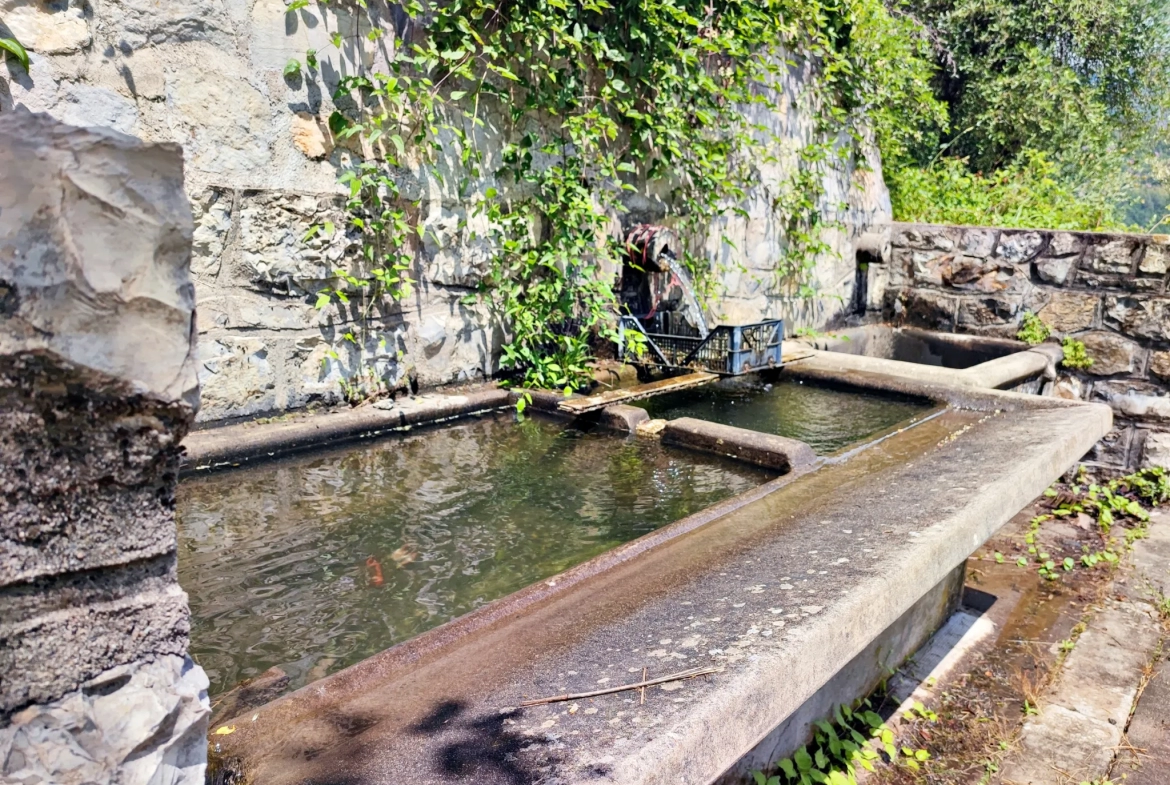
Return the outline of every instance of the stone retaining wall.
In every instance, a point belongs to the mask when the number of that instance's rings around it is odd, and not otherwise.
[[[1142,465],[1170,466],[1170,293],[1166,290],[1170,262],[1170,236],[900,224],[890,226],[892,251],[889,261],[869,267],[869,309],[896,323],[946,331],[1015,337],[1025,312],[1036,312],[1052,329],[1056,340],[1068,334],[1083,342],[1094,363],[1087,371],[1063,370],[1046,392],[1062,397],[1108,402],[1116,412],[1114,429],[1091,453],[1088,461],[1113,469],[1133,469]]]
[[[502,333],[485,306],[463,301],[483,279],[491,251],[471,204],[493,187],[506,197],[511,191],[488,175],[471,183],[465,196],[454,189],[465,178],[454,150],[441,161],[442,181],[420,165],[400,174],[403,200],[417,204],[426,237],[414,250],[415,294],[382,310],[374,336],[358,345],[345,339],[355,316],[351,310],[315,310],[315,294],[358,248],[347,232],[302,241],[312,223],[328,220],[345,227],[336,175],[355,153],[329,135],[326,120],[335,107],[330,97],[340,77],[359,64],[384,70],[388,51],[399,41],[390,3],[372,0],[367,11],[340,2],[288,12],[286,0],[60,0],[50,3],[0,0],[0,35],[5,25],[30,49],[30,74],[11,62],[0,68],[0,114],[20,107],[49,113],[73,125],[110,127],[151,141],[173,141],[184,147],[187,185],[195,213],[193,268],[199,311],[199,358],[203,400],[200,421],[248,416],[339,400],[342,381],[367,370],[391,388],[413,381],[423,387],[482,378],[496,369]],[[813,123],[795,99],[808,78],[802,66],[789,69],[769,109],[752,106],[753,118],[786,139],[779,163],[761,163],[763,185],[745,203],[746,217],[732,216],[710,230],[708,249],[727,269],[717,301],[722,319],[748,323],[765,316],[785,316],[796,325],[819,326],[840,313],[853,295],[853,240],[870,224],[890,220],[888,197],[876,160],[869,169],[844,165],[827,176],[822,204],[832,253],[821,258],[814,279],[823,296],[811,300],[789,297],[775,283],[775,269],[784,235],[769,206]],[[496,170],[506,121],[482,106],[486,127],[467,129],[485,154],[484,172]],[[629,212],[613,224],[663,220],[663,194],[650,187],[628,201]],[[316,75],[284,76],[285,65],[315,48],[321,65]],[[375,27],[385,34],[375,43],[366,36]],[[334,32],[343,36],[340,50],[329,42]]]
[[[190,210],[182,188],[182,157],[178,146],[148,146],[121,134],[64,127],[45,115],[0,116],[0,783],[202,784],[206,755],[207,677],[186,655],[189,627],[187,597],[177,584],[174,501],[181,441],[193,420],[198,394],[194,344],[194,295],[188,272],[192,228]]]

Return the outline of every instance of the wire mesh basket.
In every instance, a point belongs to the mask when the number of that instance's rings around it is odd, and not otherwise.
[[[639,319],[632,316],[622,316],[621,327],[641,333],[645,338],[645,351],[639,356],[631,345],[624,345],[621,352],[625,362],[676,369],[702,370],[723,375],[737,375],[765,368],[780,367],[783,331],[783,320],[770,320],[752,324],[736,326],[722,325],[715,328],[704,338],[696,334],[679,334],[648,331]]]

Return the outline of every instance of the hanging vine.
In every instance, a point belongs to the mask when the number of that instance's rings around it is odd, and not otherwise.
[[[785,238],[776,272],[798,296],[815,296],[809,276],[818,255],[824,252],[824,175],[840,159],[859,161],[868,95],[891,68],[889,38],[895,26],[879,0],[451,0],[435,7],[411,0],[402,6],[414,32],[395,42],[388,72],[367,71],[341,79],[328,125],[337,138],[358,140],[367,156],[341,175],[349,190],[347,230],[360,236],[361,254],[318,298],[318,308],[347,298],[347,289],[396,298],[408,292],[415,243],[425,229],[400,194],[396,176],[421,165],[443,179],[443,160],[456,155],[460,180],[450,183],[487,223],[494,256],[481,291],[506,328],[501,366],[521,373],[524,385],[572,390],[588,379],[592,336],[615,338],[615,295],[605,270],[616,270],[624,253],[610,227],[625,192],[654,189],[685,242],[683,262],[701,279],[713,280],[714,263],[704,249],[713,224],[726,216],[747,215],[744,204],[761,185],[760,166],[779,163],[789,170],[788,180],[764,195]],[[814,119],[800,148],[754,118],[770,110],[796,69],[805,69],[800,108]],[[884,39],[859,44],[859,24]],[[489,152],[480,140],[490,132],[504,139]],[[306,66],[315,70],[319,53],[308,52]],[[308,6],[310,0],[293,0],[290,13]]]

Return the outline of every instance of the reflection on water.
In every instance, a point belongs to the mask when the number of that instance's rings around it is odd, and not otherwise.
[[[818,454],[828,454],[930,410],[932,405],[926,402],[851,391],[842,391],[794,381],[781,381],[769,386],[737,380],[733,382],[711,384],[697,389],[653,398],[636,404],[648,410],[652,417],[669,419],[691,417],[806,441]]]
[[[289,675],[292,689],[346,666],[491,601],[769,479],[770,475],[745,465],[663,447],[655,441],[565,430],[563,425],[533,418],[516,425],[511,416],[497,415],[350,448],[182,481],[179,490],[179,578],[190,599],[193,616],[191,653],[209,674],[213,696],[276,665]]]

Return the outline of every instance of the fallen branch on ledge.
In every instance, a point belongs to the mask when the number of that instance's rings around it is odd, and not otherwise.
[[[643,689],[647,687],[675,681],[686,680],[700,676],[720,672],[723,668],[713,667],[701,667],[632,684],[619,686],[588,692],[562,695],[526,701],[519,704],[521,708],[558,702],[583,699],[626,691]]]

